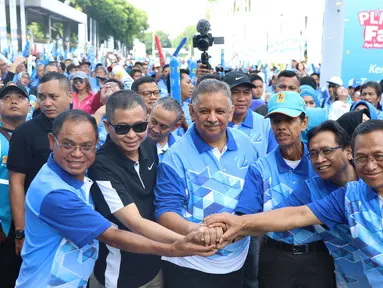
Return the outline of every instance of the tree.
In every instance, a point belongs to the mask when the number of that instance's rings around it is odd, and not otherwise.
[[[192,45],[193,41],[192,41],[194,34],[195,36],[197,32],[196,30],[196,26],[194,25],[190,25],[179,35],[173,40],[173,47],[177,47],[181,41],[184,37],[187,37],[187,42],[186,42],[184,47],[185,49],[190,51],[191,48],[192,50]]]
[[[119,40],[130,47],[133,43],[133,39],[141,35],[149,26],[146,12],[133,6],[125,0],[70,0],[70,6],[71,6],[85,13],[90,17],[98,22],[98,29],[101,41],[106,40],[109,36],[113,36],[115,40]],[[59,1],[64,2],[64,0]]]
[[[146,45],[146,53],[148,54],[152,54],[153,34],[153,32],[145,32],[147,33],[143,33],[142,36],[138,37],[138,39]],[[162,47],[165,48],[171,48],[172,46],[172,44],[169,38],[169,35],[166,33],[162,31],[156,31],[155,34],[156,35],[159,37],[161,44]]]

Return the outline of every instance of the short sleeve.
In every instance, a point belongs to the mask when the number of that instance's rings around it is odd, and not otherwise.
[[[239,202],[235,211],[236,213],[251,214],[257,213],[263,211],[263,179],[260,173],[257,168],[253,165],[251,165],[248,170],[245,180],[244,187],[239,199]]]
[[[186,187],[183,181],[173,168],[166,164],[160,163],[157,173],[157,182],[156,186],[154,190],[155,195],[155,199],[154,203],[155,207],[155,218],[157,219],[163,214],[167,212],[173,212],[178,214],[182,217],[182,212],[184,205],[187,200],[186,191]]]
[[[116,175],[112,173],[110,169],[103,165],[95,164],[90,167],[88,171],[89,178],[93,180],[93,184],[91,188],[91,194],[94,202],[97,209],[103,216],[107,217],[128,205],[135,202],[121,181]]]
[[[312,211],[317,218],[324,224],[331,228],[338,224],[348,224],[347,219],[345,213],[345,196],[346,188],[340,188],[321,200],[310,203],[308,206]]]
[[[306,205],[310,203],[311,203],[311,193],[307,185],[303,185],[303,186],[293,191],[289,197],[274,208],[277,209],[287,207],[292,207]]]
[[[10,144],[7,162],[7,166],[8,170],[19,173],[27,174],[33,167],[32,153],[31,149],[32,149],[31,145],[28,143],[27,138],[29,134],[25,126],[23,125],[16,129],[12,135],[10,142]]]
[[[64,190],[57,190],[49,193],[42,202],[39,217],[44,221],[57,230],[66,238],[76,244],[80,248],[89,243],[100,235],[111,226],[108,220],[95,211],[72,191]]]

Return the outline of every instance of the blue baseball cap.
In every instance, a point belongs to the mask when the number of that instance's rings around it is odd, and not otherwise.
[[[264,117],[266,118],[273,114],[277,113],[284,114],[290,117],[298,117],[302,113],[306,113],[306,105],[303,99],[299,93],[291,91],[284,91],[275,94],[271,97],[268,103],[268,114]]]

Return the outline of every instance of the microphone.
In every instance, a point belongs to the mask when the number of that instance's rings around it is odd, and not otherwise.
[[[197,26],[196,28],[198,32],[202,35],[207,35],[210,30],[210,23],[209,21],[205,19],[202,19],[198,21]]]

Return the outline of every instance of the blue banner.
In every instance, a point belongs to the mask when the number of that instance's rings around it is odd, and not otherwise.
[[[344,83],[348,83],[349,79],[367,79],[373,81],[379,81],[383,79],[383,10],[377,10],[377,7],[382,7],[382,2],[378,0],[365,0],[363,1],[348,1],[345,6],[346,14],[344,24],[344,31],[343,52],[341,77]]]

